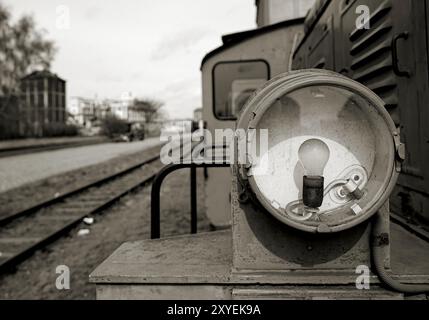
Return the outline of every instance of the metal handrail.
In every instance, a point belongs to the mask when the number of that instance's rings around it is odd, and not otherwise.
[[[215,168],[230,167],[229,163],[225,162],[223,163],[202,164],[190,163],[176,163],[170,164],[161,169],[155,177],[152,184],[151,197],[151,239],[156,239],[160,238],[160,196],[161,186],[166,176],[175,171],[185,168],[190,168],[191,177],[191,181],[190,185],[191,189],[191,233],[194,234],[197,232],[197,202],[196,189],[197,185],[196,168]]]

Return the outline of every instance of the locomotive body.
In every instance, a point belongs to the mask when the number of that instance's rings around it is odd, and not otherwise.
[[[234,129],[237,116],[250,95],[272,77],[288,70],[296,33],[302,32],[303,19],[296,19],[290,21],[282,22],[262,28],[224,36],[222,46],[207,54],[201,63],[202,78],[203,108],[203,117],[206,127],[214,138],[216,129]],[[224,187],[230,184],[231,176],[229,169],[221,168],[209,168],[206,183],[206,213],[212,225],[217,229],[229,226],[231,222],[230,211],[230,188]],[[230,140],[223,143],[229,144]]]

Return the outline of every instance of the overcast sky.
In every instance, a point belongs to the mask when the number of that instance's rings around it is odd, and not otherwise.
[[[191,117],[194,108],[201,106],[200,62],[204,55],[221,44],[220,38],[222,34],[256,28],[256,8],[253,0],[63,0],[1,0],[11,11],[14,19],[25,13],[32,13],[38,25],[46,30],[47,37],[55,41],[59,50],[52,66],[52,71],[67,80],[68,97],[75,96],[109,98],[119,98],[128,92],[132,92],[133,96],[157,98],[165,102],[167,111],[170,117],[180,118]],[[69,11],[69,29],[64,18],[66,13],[65,8]]]

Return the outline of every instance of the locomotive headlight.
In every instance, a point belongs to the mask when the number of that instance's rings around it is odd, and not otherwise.
[[[259,153],[250,155],[251,163],[239,164],[242,179],[248,180],[251,191],[262,205],[277,219],[295,228],[310,232],[334,232],[344,230],[363,222],[375,213],[387,200],[397,179],[399,167],[395,157],[399,146],[396,129],[380,98],[364,86],[350,79],[329,71],[317,70],[305,70],[278,76],[270,81],[249,100],[242,112],[237,123],[237,129],[243,129],[248,132],[262,130],[268,131],[267,147],[262,146],[262,140],[258,139],[258,135],[249,135],[247,139],[251,146],[248,150],[259,150]]]

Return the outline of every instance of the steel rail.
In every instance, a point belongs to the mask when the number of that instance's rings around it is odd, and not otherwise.
[[[67,221],[59,227],[37,240],[32,242],[21,250],[19,250],[9,257],[0,263],[0,273],[3,273],[14,268],[18,264],[30,256],[36,251],[44,247],[55,240],[66,234],[73,228],[82,222],[83,218],[100,212],[109,207],[127,194],[152,181],[156,175],[156,172],[142,180],[118,191],[114,195],[109,197],[94,208],[91,208],[90,210],[82,208],[83,212],[79,214]],[[78,188],[64,194],[59,197],[50,199],[1,220],[4,225],[12,222],[16,219],[29,216],[43,208],[52,207],[73,196],[78,196],[79,193],[84,193],[93,187],[102,187],[104,184],[109,183],[130,173],[141,167],[149,164],[159,159],[159,155],[148,159],[121,171],[85,185],[85,186]]]
[[[116,173],[106,176],[101,179],[88,183],[66,192],[62,194],[57,197],[52,197],[28,208],[18,211],[10,215],[0,218],[0,226],[7,224],[21,217],[26,216],[35,212],[41,209],[59,202],[61,202],[65,199],[84,191],[93,187],[96,187],[128,173],[144,165],[159,159],[159,155],[146,160]]]

